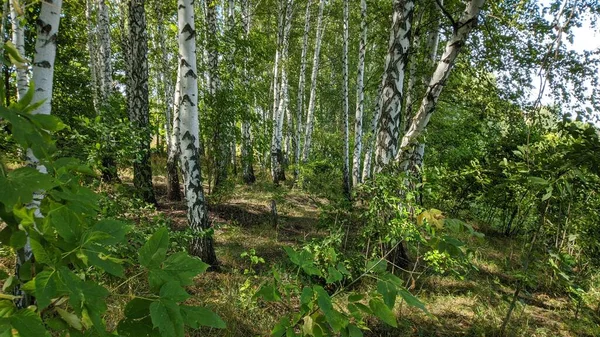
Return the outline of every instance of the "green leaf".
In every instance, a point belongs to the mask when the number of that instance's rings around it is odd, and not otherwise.
[[[82,231],[83,226],[82,225],[83,221],[71,210],[68,207],[64,206],[50,212],[49,217],[50,222],[54,227],[58,233],[66,242],[71,243],[76,243],[81,239]]]
[[[25,231],[17,230],[11,235],[10,240],[10,246],[14,248],[15,249],[19,249],[24,247],[27,241],[27,234]]]
[[[392,310],[395,304],[397,293],[397,289],[395,285],[390,282],[386,281],[380,280],[377,283],[377,291],[382,295],[384,303]]]
[[[150,306],[153,301],[141,298],[136,297],[127,303],[124,312],[125,316],[132,319],[140,319],[150,315]]]
[[[275,326],[271,332],[271,336],[275,337],[279,337],[284,335],[289,327],[291,326],[291,321],[289,317],[285,316],[280,319],[280,320]]]
[[[334,309],[329,295],[321,286],[316,286],[312,288],[317,295],[317,302],[321,310],[324,314],[327,321],[335,332],[338,332],[348,324],[347,319],[340,313]]]
[[[397,327],[396,318],[394,314],[386,304],[381,300],[377,298],[369,300],[369,306],[375,316],[376,316],[389,325],[393,327]]]
[[[83,250],[84,255],[87,259],[90,265],[96,266],[109,273],[116,276],[120,277],[124,277],[124,267],[120,264],[121,260],[114,258],[107,254],[93,250],[94,248],[96,249],[100,248],[94,247]]]
[[[204,272],[208,269],[209,265],[201,261],[199,258],[190,256],[185,252],[178,252],[165,259],[163,265],[162,270],[169,274],[172,277],[178,280],[182,286],[191,285],[195,276]]]
[[[428,312],[424,304],[417,298],[411,294],[405,289],[399,289],[398,293],[406,302],[409,305],[420,309],[426,313],[428,313]]]
[[[158,230],[150,238],[142,247],[139,252],[139,261],[141,265],[147,268],[154,268],[159,267],[161,263],[165,260],[168,246],[169,244],[169,237],[167,228],[163,227]]]
[[[53,261],[48,253],[40,243],[34,239],[30,239],[30,244],[34,255],[37,262],[48,265],[53,265]]]
[[[184,337],[184,323],[179,306],[174,301],[168,301],[163,300],[154,302],[150,306],[150,314],[154,327],[159,329],[161,336],[166,337]]]
[[[162,337],[161,333],[156,329],[154,329],[151,318],[149,315],[145,318],[140,320],[135,320],[130,318],[126,318],[120,321],[117,327],[118,332],[120,336],[127,337]]]
[[[26,204],[32,201],[34,192],[41,190],[49,190],[55,186],[52,176],[42,173],[31,167],[22,167],[8,173],[9,174],[5,177],[0,176],[0,198],[0,202],[4,204],[7,209],[12,209],[14,205],[18,203],[22,204]]]
[[[10,316],[13,315],[16,310],[16,306],[12,300],[1,300],[0,303],[0,318],[5,318]]]
[[[56,279],[56,275],[54,271],[45,270],[36,275],[35,280],[35,295],[39,309],[42,310],[48,306],[51,302],[52,298],[56,296],[57,294]]]
[[[56,310],[63,320],[68,324],[75,329],[80,331],[83,330],[83,326],[78,316],[72,313],[70,313],[60,308],[56,308]]]
[[[50,335],[46,330],[39,316],[34,312],[28,309],[22,309],[15,314],[9,318],[11,325],[18,331],[20,336],[25,337],[49,337]]]
[[[357,293],[353,293],[348,296],[348,301],[351,302],[356,302],[360,301],[365,298],[365,295],[363,294]]]
[[[329,266],[328,269],[328,274],[326,280],[326,282],[330,284],[333,283],[341,281],[343,279],[343,275],[335,268],[334,268],[331,266]]]
[[[116,220],[106,219],[100,221],[94,225],[92,229],[95,231],[103,232],[108,234],[110,236],[103,239],[93,241],[102,244],[109,245],[113,245],[125,241],[125,235],[131,230],[131,226],[128,225],[124,222]]]
[[[349,337],[363,337],[363,335],[362,330],[361,330],[356,326],[354,324],[350,324],[347,328]]]
[[[302,291],[300,299],[302,305],[307,305],[312,302],[314,295],[312,288],[305,286]]]
[[[182,305],[180,307],[182,316],[184,320],[185,324],[195,329],[197,329],[204,326],[222,329],[227,327],[225,323],[216,313],[205,307],[189,306]]]
[[[181,302],[191,297],[181,286],[179,282],[175,281],[171,281],[164,284],[160,289],[159,295],[162,300],[169,300],[175,302]]]
[[[270,284],[266,284],[268,285],[263,285],[255,294],[253,297],[256,298],[261,298],[266,301],[279,301],[281,300],[281,296],[279,292],[274,285]]]

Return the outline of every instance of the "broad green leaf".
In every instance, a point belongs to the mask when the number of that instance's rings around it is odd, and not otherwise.
[[[45,270],[36,275],[35,280],[35,295],[39,309],[42,310],[50,304],[53,297],[57,296],[56,275],[55,271]]]
[[[11,209],[16,203],[26,204],[32,201],[33,193],[40,190],[47,190],[53,188],[55,185],[52,176],[41,173],[34,168],[30,167],[22,167],[8,173],[9,174],[5,177],[0,176],[0,198],[0,202],[4,204],[7,209]]]
[[[261,298],[266,301],[279,301],[281,300],[281,296],[279,292],[274,285],[270,284],[265,284],[267,285],[264,285],[257,291],[253,297],[256,298]]]
[[[124,267],[120,264],[121,260],[112,257],[102,252],[94,251],[93,248],[89,248],[82,251],[84,255],[87,259],[90,265],[94,265],[111,274],[120,277],[124,277]]]
[[[53,262],[50,256],[43,246],[37,241],[34,239],[30,239],[30,244],[34,255],[37,262],[44,264],[51,265],[53,265]]]
[[[307,305],[312,302],[314,295],[313,289],[309,287],[305,286],[302,291],[300,299],[302,305]]]
[[[331,301],[331,298],[327,292],[323,288],[319,286],[315,286],[313,289],[317,295],[317,302],[321,310],[324,314],[327,321],[335,332],[338,332],[348,324],[347,320],[342,314],[335,310]]]
[[[9,318],[11,325],[18,331],[20,336],[25,337],[49,337],[50,335],[46,330],[39,316],[34,312],[28,309],[22,309],[15,314]]]
[[[179,306],[174,301],[168,301],[162,300],[154,302],[150,305],[150,314],[154,327],[158,328],[162,337],[184,337],[184,323]]]
[[[140,319],[145,317],[149,315],[150,313],[149,309],[150,305],[153,301],[136,297],[127,303],[125,307],[124,313],[127,318],[136,319]]]
[[[420,309],[426,313],[428,313],[428,312],[424,304],[416,297],[411,294],[405,289],[399,289],[398,293],[406,302],[409,305]]]
[[[285,316],[280,319],[280,320],[275,326],[271,332],[271,336],[276,337],[280,337],[284,335],[289,327],[291,326],[291,322],[289,316]]]
[[[397,327],[396,318],[394,314],[386,304],[380,299],[374,298],[369,301],[369,306],[375,316],[376,316],[389,325],[393,327]]]
[[[351,302],[357,302],[365,298],[365,296],[364,294],[356,293],[351,293],[348,297],[348,301]]]
[[[356,326],[354,324],[350,324],[347,328],[347,333],[349,337],[363,337],[363,335],[362,330],[361,330]]]
[[[159,329],[154,329],[151,319],[149,315],[145,318],[140,320],[135,320],[130,318],[126,318],[120,321],[117,327],[118,332],[120,336],[127,337],[162,337],[162,334],[157,330]]]
[[[203,326],[217,328],[221,329],[226,328],[226,324],[218,315],[209,309],[205,307],[192,306],[188,306],[182,305],[180,307],[182,316],[186,325],[190,326],[192,328],[197,329]]]
[[[72,313],[67,312],[67,311],[60,308],[56,308],[56,310],[62,319],[72,327],[77,330],[82,331],[83,327],[82,323],[78,316]]]
[[[17,230],[11,235],[10,240],[10,246],[14,248],[15,249],[23,248],[25,245],[27,241],[27,233],[21,230]]]
[[[334,268],[331,266],[329,266],[328,269],[328,274],[326,280],[327,283],[333,283],[341,281],[343,279],[343,275],[335,268]]]
[[[381,280],[377,282],[377,291],[382,295],[384,303],[392,310],[395,304],[397,293],[397,287],[393,284],[390,282]]]
[[[48,215],[51,223],[54,227],[60,236],[67,242],[72,243],[76,243],[81,239],[82,231],[83,226],[82,225],[83,221],[71,210],[65,206],[54,210]]]
[[[12,300],[0,300],[0,318],[3,318],[11,316],[16,310],[16,306]]]
[[[201,261],[199,258],[190,256],[185,252],[178,252],[168,257],[164,262],[162,269],[172,277],[179,281],[182,286],[186,286],[192,284],[193,278],[199,274],[203,273],[208,269],[209,265]]]
[[[139,252],[139,261],[141,265],[147,268],[154,268],[159,267],[161,263],[165,260],[168,246],[169,244],[169,237],[167,228],[163,227],[153,234],[150,238],[142,247]]]
[[[93,226],[93,230],[106,233],[111,236],[100,240],[93,240],[101,244],[113,245],[124,241],[126,234],[131,230],[131,226],[127,225],[126,223],[121,221],[108,219],[105,219],[100,221]]]
[[[179,282],[175,281],[171,281],[164,284],[160,289],[159,295],[162,300],[167,300],[175,302],[180,302],[184,301],[190,297],[190,296],[182,287]]]

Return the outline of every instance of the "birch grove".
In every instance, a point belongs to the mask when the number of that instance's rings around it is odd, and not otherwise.
[[[294,158],[296,166],[294,170],[294,179],[297,180],[299,173],[300,156],[301,148],[302,121],[304,114],[304,107],[303,103],[304,97],[305,77],[306,69],[306,58],[308,47],[308,40],[310,28],[310,17],[312,0],[308,0],[306,5],[305,20],[301,55],[300,60],[300,64],[299,81],[297,93],[297,106],[296,121]]]
[[[343,7],[343,76],[343,101],[344,147],[343,176],[343,189],[348,199],[350,199],[351,181],[350,175],[349,154],[349,106],[348,62],[349,19],[349,5],[348,0],[344,0]]]

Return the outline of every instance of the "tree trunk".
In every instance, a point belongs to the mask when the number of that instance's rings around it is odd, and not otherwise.
[[[343,175],[343,191],[347,199],[350,200],[351,196],[350,194],[351,190],[350,182],[349,153],[349,111],[348,67],[348,58],[349,20],[349,8],[348,0],[344,0],[343,17],[343,107],[344,129],[344,152]]]
[[[193,0],[178,0],[178,37],[180,64],[178,80],[180,84],[180,91],[178,108],[180,121],[180,159],[184,180],[185,197],[187,205],[187,214],[189,226],[197,234],[192,241],[189,253],[199,257],[205,262],[214,267],[218,264],[214,249],[212,236],[208,219],[208,212],[203,192],[200,158],[200,144],[198,106],[198,87],[196,59],[196,45]]]
[[[252,184],[256,180],[253,168],[253,151],[251,129],[251,119],[252,111],[249,99],[250,95],[246,95],[247,99],[242,122],[242,137],[241,158],[243,175],[243,179],[246,184]],[[244,39],[248,42],[251,25],[251,15],[250,0],[242,0],[242,20],[244,28]],[[250,54],[250,44],[246,44],[244,59],[244,76],[245,90],[250,90],[250,82],[248,68],[248,61]]]
[[[131,69],[128,80],[129,92],[131,96],[128,100],[128,108],[130,120],[135,131],[138,137],[137,149],[139,151],[133,165],[134,171],[134,177],[133,181],[137,191],[144,201],[148,203],[156,204],[156,199],[154,193],[152,182],[152,174],[150,158],[150,144],[151,132],[149,125],[148,70],[148,49],[144,0],[129,0],[129,27],[130,57],[129,57]]]
[[[22,10],[22,8],[19,0],[11,0],[13,1],[8,1],[10,5],[10,12],[12,23],[12,41],[16,49],[23,58],[25,57],[24,40],[24,30],[19,18],[18,11]],[[28,69],[25,67],[17,67],[16,71],[17,87],[17,99],[20,99],[24,96],[28,89],[29,82]]]
[[[425,129],[429,121],[434,110],[440,95],[454,65],[455,60],[464,45],[469,34],[477,24],[479,12],[485,1],[486,0],[471,0],[466,6],[466,10],[456,24],[452,35],[446,45],[446,48],[430,80],[423,99],[418,111],[412,119],[407,131],[402,139],[399,150],[396,157],[396,161],[400,164],[400,171],[407,172],[418,148],[417,144],[418,138]]]
[[[31,114],[39,114],[50,115],[53,84],[54,67],[56,55],[56,47],[62,4],[62,0],[43,0],[41,4],[41,8],[39,17],[37,21],[37,37],[35,47],[35,53],[33,61],[33,79],[35,87],[33,98],[33,102],[45,101]],[[28,237],[24,248],[18,250],[16,254],[17,258],[16,265],[16,277],[20,280],[19,271],[21,266],[28,261],[32,260],[33,254]],[[34,193],[32,202],[27,206],[35,210],[34,216],[38,218],[43,218],[39,208],[44,197],[44,191],[38,191]],[[45,174],[47,173],[46,167],[36,158],[31,149],[27,149],[27,160],[29,165],[35,166],[38,171]],[[22,296],[16,303],[19,309],[24,308],[32,304],[32,299],[19,288],[15,291],[17,295]]]
[[[400,119],[400,115],[404,92],[403,91],[405,74],[405,70],[408,60],[409,55],[412,18],[414,10],[414,5],[413,1],[403,0],[394,0],[393,20],[390,35],[388,53],[386,57],[384,76],[382,83],[382,93],[380,107],[380,113],[379,130],[377,136],[376,159],[376,171],[378,172],[392,160],[396,154],[399,136]]]
[[[363,182],[370,178],[372,174],[372,155],[375,147],[376,139],[376,133],[380,117],[381,109],[380,109],[382,90],[382,84],[381,82],[377,91],[378,93],[377,98],[375,102],[374,113],[371,122],[370,131],[371,137],[368,142],[365,154],[363,165],[362,180]]]
[[[294,173],[294,180],[298,180],[300,160],[301,144],[302,122],[304,105],[303,107],[306,66],[306,58],[308,46],[308,39],[310,28],[310,7],[312,3],[312,0],[308,0],[306,6],[305,23],[301,56],[301,66],[299,76],[299,80],[297,100],[297,112],[296,121],[294,157],[295,166]]]
[[[355,137],[353,157],[352,180],[353,187],[361,183],[361,174],[362,138],[363,132],[362,128],[363,123],[364,103],[364,68],[366,51],[367,35],[367,7],[366,0],[361,0],[361,39],[359,45],[359,51],[357,71],[356,103],[355,124]]]
[[[314,120],[314,113],[316,97],[316,88],[319,65],[320,50],[324,27],[323,26],[323,13],[326,0],[320,0],[319,13],[317,24],[317,30],[315,42],[315,46],[313,60],[313,66],[311,76],[311,86],[309,102],[307,114],[307,118],[304,143],[302,161],[307,163],[310,153]]]
[[[291,27],[291,18],[292,14],[293,0],[280,0],[278,31],[278,46],[276,52],[274,66],[274,80],[273,91],[274,95],[273,112],[273,130],[271,148],[271,166],[273,183],[276,184],[286,179],[283,165],[284,159],[282,148],[283,134],[283,124],[288,102],[287,68],[286,65],[289,46],[289,34]],[[281,72],[280,81],[278,81],[279,73],[279,63],[281,59],[283,63],[280,70]]]

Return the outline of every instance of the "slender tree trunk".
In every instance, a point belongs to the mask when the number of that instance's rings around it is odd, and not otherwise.
[[[215,254],[212,235],[209,231],[208,212],[203,192],[200,159],[200,145],[198,103],[198,86],[196,60],[196,47],[193,0],[178,0],[178,25],[179,35],[178,39],[180,60],[179,64],[181,68],[179,72],[180,93],[179,100],[180,136],[181,166],[183,171],[185,195],[187,206],[188,223],[196,235],[192,241],[190,249],[191,254],[199,257],[205,262],[213,266],[217,266],[218,262]]]
[[[242,121],[242,136],[241,159],[242,163],[243,179],[246,184],[252,184],[256,180],[253,168],[253,151],[251,129],[251,119],[252,111],[250,103],[249,94],[246,95],[245,109]],[[242,20],[244,28],[244,38],[246,41],[244,60],[244,76],[245,90],[250,91],[250,82],[248,68],[248,61],[250,54],[249,36],[251,25],[251,15],[250,0],[242,0]]]
[[[167,178],[168,196],[169,200],[181,200],[180,184],[178,174],[178,160],[181,160],[180,156],[181,126],[180,110],[179,108],[181,89],[181,65],[178,65],[176,84],[174,92],[173,107],[173,121],[172,130],[169,136],[170,147],[168,147],[167,160]],[[167,121],[168,124],[171,121]]]
[[[405,74],[405,69],[408,61],[412,20],[412,16],[414,11],[414,5],[413,1],[403,0],[394,0],[393,20],[390,35],[388,53],[386,57],[384,76],[382,83],[382,93],[380,107],[380,114],[379,129],[377,137],[376,158],[376,170],[378,172],[392,160],[396,154],[399,136],[400,119],[400,115],[404,92],[403,91]]]
[[[469,34],[477,24],[479,14],[485,0],[471,0],[466,6],[466,10],[456,24],[452,35],[446,45],[446,48],[430,80],[423,99],[418,111],[412,119],[407,131],[402,139],[399,150],[396,157],[396,161],[400,164],[400,169],[405,172],[409,169],[412,159],[418,151],[417,139],[425,129],[434,111],[439,97],[454,65],[455,60],[464,45]]]
[[[19,0],[8,1],[10,4],[10,12],[12,23],[12,41],[16,49],[23,58],[25,57],[24,40],[24,30],[20,20],[20,16],[18,13],[22,8]],[[29,81],[28,71],[27,67],[17,67],[16,71],[17,87],[17,99],[20,99],[24,96],[28,89]]]
[[[343,101],[344,135],[344,152],[343,175],[343,191],[349,201],[351,197],[350,193],[351,189],[349,158],[349,110],[348,67],[348,54],[349,26],[349,8],[348,0],[344,0],[343,17]]]
[[[271,146],[271,166],[273,183],[276,184],[286,179],[285,176],[283,162],[284,160],[282,148],[283,130],[283,123],[285,115],[288,97],[287,76],[287,70],[285,66],[288,50],[288,40],[291,23],[290,21],[292,12],[293,0],[280,0],[278,31],[278,44],[275,57],[274,68],[274,80],[273,91],[274,95],[273,112],[273,130]],[[284,63],[279,70],[279,63],[281,59]],[[278,74],[281,70],[281,75]]]
[[[128,107],[130,120],[139,138],[137,146],[139,152],[133,166],[134,168],[134,185],[138,191],[143,200],[149,203],[156,204],[156,199],[154,193],[152,182],[152,173],[150,159],[150,139],[151,137],[149,125],[148,68],[148,49],[144,0],[130,0],[129,5],[129,32],[131,72],[129,76],[128,84],[130,88],[129,92],[131,96],[128,100],[129,105]]]
[[[308,47],[308,39],[310,28],[310,7],[312,3],[312,0],[308,0],[306,7],[305,22],[303,38],[303,42],[301,56],[301,67],[299,75],[299,80],[297,100],[297,112],[296,121],[294,157],[295,166],[294,173],[294,180],[298,180],[300,160],[301,144],[302,124],[303,112],[304,108],[303,104],[306,67],[306,58]]]
[[[313,66],[311,76],[311,86],[309,102],[307,114],[307,118],[304,143],[302,161],[307,162],[309,158],[311,148],[312,134],[314,123],[314,113],[316,98],[316,88],[319,65],[320,50],[324,27],[323,26],[323,13],[326,0],[320,0],[319,13],[317,24],[317,30],[315,42],[315,46],[313,60]]]
[[[369,140],[365,153],[363,165],[362,180],[363,182],[372,177],[372,154],[373,154],[376,142],[376,134],[381,112],[380,106],[381,102],[382,89],[383,87],[381,82],[377,91],[378,93],[375,103],[374,113],[371,122],[370,131],[371,137]]]
[[[364,102],[364,68],[366,51],[367,35],[367,7],[366,0],[361,0],[361,39],[359,45],[359,51],[357,71],[356,103],[355,124],[355,137],[353,157],[352,178],[353,187],[361,183],[361,167],[362,145]]]
[[[37,21],[37,37],[35,47],[35,53],[33,61],[33,78],[35,89],[32,102],[44,102],[36,109],[31,113],[36,114],[51,115],[51,103],[53,87],[53,81],[54,67],[56,55],[56,47],[62,2],[61,0],[43,0],[41,3],[41,9],[39,17]],[[16,277],[20,279],[19,271],[21,266],[28,261],[32,260],[33,256],[29,239],[28,237],[25,246],[17,251],[16,272]],[[27,207],[35,209],[34,217],[42,218],[43,216],[39,208],[44,197],[44,191],[38,191],[34,193],[32,203]],[[29,165],[34,166],[40,172],[46,174],[47,170],[45,166],[39,162],[31,149],[27,149],[27,160]],[[25,308],[31,304],[31,298],[21,290],[17,288],[16,293],[22,297],[16,303],[18,308]]]

